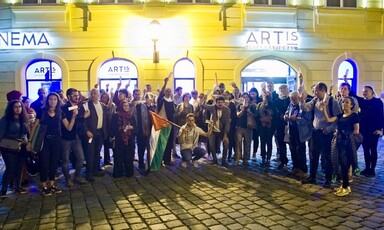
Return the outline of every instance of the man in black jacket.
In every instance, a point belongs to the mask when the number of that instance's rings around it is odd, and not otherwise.
[[[102,176],[100,165],[100,154],[103,141],[107,134],[106,124],[107,120],[106,111],[107,109],[105,105],[99,102],[99,98],[100,94],[98,89],[91,89],[91,95],[90,100],[83,105],[85,112],[84,119],[85,117],[84,130],[85,134],[88,141],[86,156],[87,166],[87,175],[86,179],[91,182],[95,181],[94,180],[94,176]]]

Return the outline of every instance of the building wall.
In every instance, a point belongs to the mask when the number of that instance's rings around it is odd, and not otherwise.
[[[0,7],[0,32],[16,31],[44,32],[50,35],[51,46],[44,48],[13,48],[1,46],[0,39],[0,108],[4,108],[6,101],[4,94],[14,88],[26,91],[23,81],[25,65],[34,58],[39,57],[51,58],[63,67],[63,88],[74,87],[87,92],[97,81],[98,67],[106,60],[113,57],[121,57],[129,59],[137,65],[139,73],[139,88],[143,88],[145,84],[162,85],[164,79],[173,68],[176,61],[184,57],[190,58],[197,68],[196,86],[199,91],[207,92],[213,86],[216,73],[220,82],[228,83],[234,81],[240,85],[240,71],[255,60],[269,58],[277,59],[285,62],[297,70],[301,69],[306,79],[307,87],[321,80],[330,85],[331,80],[337,83],[337,65],[347,58],[354,60],[358,66],[359,72],[358,86],[371,85],[378,91],[382,90],[384,85],[383,75],[384,45],[383,32],[384,28],[381,1],[369,1],[371,8],[344,9],[326,8],[321,0],[318,7],[312,7],[312,1],[298,1],[298,6],[276,7],[263,7],[232,3],[207,5],[185,5],[169,3],[151,2],[143,4],[121,5],[72,4],[47,6],[43,5],[35,6],[16,5]],[[301,43],[298,50],[291,51],[257,50],[249,50],[245,48],[247,34],[257,28],[280,28],[297,29],[301,37]],[[155,18],[163,25],[158,43],[160,54],[160,63],[156,64],[152,62],[153,45],[148,24]]]

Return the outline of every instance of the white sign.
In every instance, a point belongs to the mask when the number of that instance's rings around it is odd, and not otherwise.
[[[280,51],[289,50],[297,50],[299,46],[300,38],[299,34],[296,29],[257,29],[248,33],[247,32],[245,47],[246,49],[259,50],[282,50]]]
[[[138,75],[136,66],[131,62],[127,60],[123,59],[121,59],[115,58],[117,59],[112,59],[102,64],[102,65],[99,70],[99,78],[103,79],[110,78],[137,78],[137,74]]]
[[[51,46],[51,43],[50,38],[48,34],[44,32],[28,32],[16,31],[12,31],[10,32],[0,32],[0,49],[10,49],[37,48],[47,48]]]
[[[39,61],[29,65],[26,71],[26,78],[29,80],[44,80],[50,81],[51,79],[58,80],[62,78],[62,72],[61,68],[57,63],[43,60],[44,61]]]

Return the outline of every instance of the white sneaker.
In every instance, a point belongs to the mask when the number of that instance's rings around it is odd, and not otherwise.
[[[198,162],[196,161],[192,161],[193,167],[197,168],[198,166],[199,168]]]
[[[187,167],[187,163],[186,162],[182,162],[182,164],[181,164],[183,168],[186,168]]]
[[[340,187],[338,187],[334,188],[334,191],[337,192],[343,189],[343,187],[341,184]],[[351,189],[349,185],[346,189],[350,192],[351,192]]]
[[[334,193],[336,196],[340,196],[340,197],[348,195],[350,193],[351,193],[350,189],[346,188],[343,188]]]

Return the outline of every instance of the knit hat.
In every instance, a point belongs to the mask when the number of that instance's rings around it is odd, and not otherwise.
[[[14,90],[10,91],[10,92],[6,94],[8,102],[15,100],[20,100],[20,98],[22,95],[22,93],[21,92],[16,90]]]

